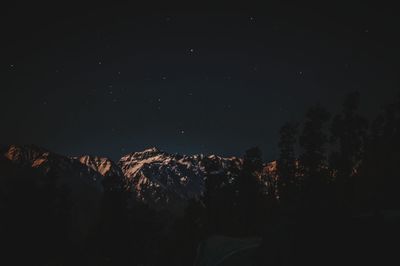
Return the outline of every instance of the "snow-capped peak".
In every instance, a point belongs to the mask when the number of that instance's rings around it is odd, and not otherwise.
[[[159,207],[172,204],[172,202],[184,202],[189,199],[199,197],[204,191],[204,183],[207,171],[206,166],[206,160],[212,160],[224,172],[230,165],[237,165],[240,160],[234,157],[230,158],[225,158],[213,155],[208,156],[200,155],[190,155],[170,154],[159,150],[155,148],[151,148],[140,152],[136,152],[123,156],[120,160],[118,164],[121,168],[128,184],[129,189],[140,199],[154,206]]]
[[[209,171],[228,174],[232,168],[241,167],[241,159],[234,157],[226,158],[215,155],[205,155],[201,154],[191,155],[170,154],[153,147],[141,151],[128,154],[122,157],[117,164],[105,157],[93,156],[86,155],[77,157],[69,157],[61,155],[33,146],[24,146],[12,145],[0,150],[3,156],[17,164],[41,169],[45,171],[54,171],[64,179],[73,182],[80,180],[102,191],[106,176],[112,178],[106,180],[114,180],[116,185],[130,192],[132,196],[156,208],[167,208],[185,205],[189,199],[199,197],[204,193],[206,176]]]
[[[73,158],[79,161],[79,162],[83,164],[102,175],[103,176],[122,176],[122,172],[120,168],[111,160],[109,158],[103,157],[85,155],[80,157],[75,157]]]

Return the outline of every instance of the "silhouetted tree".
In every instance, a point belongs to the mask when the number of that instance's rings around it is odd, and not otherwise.
[[[206,209],[207,219],[207,230],[208,234],[224,234],[228,235],[233,233],[237,227],[237,225],[234,219],[235,207],[235,195],[232,180],[238,176],[237,169],[235,165],[228,166],[228,169],[222,169],[220,164],[214,160],[205,159],[204,163],[207,170],[205,181],[205,192],[203,197],[203,201]]]
[[[104,190],[101,209],[97,224],[93,231],[87,245],[88,260],[87,264],[92,265],[144,265],[154,263],[161,247],[160,241],[163,228],[163,224],[168,222],[157,215],[156,211],[151,209],[144,203],[137,200],[134,194],[126,189],[124,176],[107,176],[103,181],[103,186]]]
[[[302,187],[302,191],[304,198],[308,204],[315,203],[323,203],[323,196],[325,196],[324,192],[328,181],[328,173],[326,155],[326,146],[328,141],[328,137],[324,129],[325,124],[330,120],[330,114],[325,109],[318,105],[309,109],[306,114],[306,120],[303,129],[299,138],[299,143],[304,152],[300,156],[300,169],[303,181]]]
[[[358,169],[362,161],[364,152],[367,133],[368,124],[367,120],[357,113],[359,102],[359,93],[352,93],[347,96],[343,105],[342,113],[335,116],[333,119],[331,127],[331,143],[334,144],[336,149],[331,153],[330,160],[330,167],[333,174],[339,198],[340,205],[349,204],[353,201],[355,192],[355,180]]]
[[[358,187],[358,195],[366,207],[375,209],[377,211],[384,208],[398,208],[400,200],[398,189],[400,182],[398,165],[400,164],[400,96],[394,102],[385,106],[382,113],[372,122],[370,135],[366,147],[365,157],[360,172],[360,176],[357,183]]]
[[[259,148],[251,148],[245,152],[242,169],[234,182],[234,186],[236,197],[236,206],[238,221],[241,227],[242,234],[255,234],[260,228],[265,220],[266,212],[266,206],[265,187],[262,183],[260,177],[262,173],[263,164],[261,156],[261,152]],[[240,232],[239,228],[238,232]]]
[[[294,123],[285,123],[280,130],[280,136],[279,147],[280,151],[279,158],[277,161],[278,190],[279,198],[280,202],[284,204],[287,203],[291,203],[296,200],[298,195],[299,183],[297,179],[297,160],[295,152],[295,145],[297,141],[297,135],[298,125]]]
[[[174,223],[168,235],[167,247],[164,254],[163,260],[159,262],[159,265],[176,265],[178,266],[193,265],[199,243],[206,238],[207,234],[206,229],[206,210],[204,204],[200,201],[194,200],[190,200],[184,212],[183,216],[177,219]]]

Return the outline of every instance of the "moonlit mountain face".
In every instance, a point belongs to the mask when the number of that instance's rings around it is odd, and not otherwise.
[[[101,175],[105,177],[112,176],[123,176],[123,175],[120,168],[111,160],[108,158],[95,156],[85,155],[84,156],[78,157],[74,157],[74,159],[79,160],[79,162],[95,171]]]
[[[133,152],[122,157],[116,164],[110,158],[86,155],[77,157],[66,157],[35,146],[25,146],[11,145],[2,149],[2,155],[7,159],[18,165],[37,169],[45,173],[53,172],[66,184],[71,185],[73,190],[81,191],[83,186],[99,193],[103,193],[103,181],[107,178],[121,181],[124,190],[130,195],[156,209],[182,209],[189,199],[197,199],[204,193],[206,173],[211,171],[207,166],[211,164],[215,167],[211,170],[225,175],[232,168],[240,169],[242,161],[239,157],[226,158],[214,155],[190,155],[170,154],[153,147],[140,152]],[[264,170],[269,173],[274,173],[276,164],[273,162],[265,165]]]
[[[211,160],[219,166],[221,171],[226,171],[229,167],[234,166],[239,167],[240,163],[239,159],[235,157],[229,158],[225,158],[213,155],[208,156],[200,155],[196,155],[188,156],[163,152],[155,148],[151,148],[140,152],[131,153],[122,157],[119,162],[121,168],[127,181],[129,191],[133,192],[141,200],[147,203],[158,207],[170,204],[178,204],[192,198],[198,198],[204,191],[204,182],[207,169],[206,170],[205,160]]]
[[[134,197],[156,209],[175,208],[181,209],[189,199],[200,197],[206,188],[204,183],[207,171],[207,163],[211,162],[220,169],[212,169],[224,174],[231,167],[241,168],[241,159],[236,157],[226,158],[214,155],[195,155],[189,156],[177,154],[171,154],[152,148],[139,152],[133,152],[122,157],[117,164],[107,158],[87,155],[78,157],[66,157],[35,146],[25,146],[11,145],[2,149],[2,155],[7,159],[18,165],[38,169],[44,172],[54,172],[66,182],[78,190],[82,183],[99,192],[103,191],[102,181],[106,178],[123,179],[124,189]]]
[[[75,182],[73,183],[81,182],[92,187],[94,187],[100,191],[102,190],[102,180],[107,172],[99,167],[94,168],[84,164],[80,160],[60,155],[39,147],[31,145],[24,145],[20,146],[16,145],[10,145],[2,150],[2,155],[7,159],[23,167],[31,167],[39,170],[45,173],[52,172],[64,182],[68,183]]]

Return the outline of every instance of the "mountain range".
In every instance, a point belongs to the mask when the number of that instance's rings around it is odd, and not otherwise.
[[[43,148],[32,145],[9,145],[0,149],[2,158],[18,166],[32,168],[45,173],[51,172],[57,175],[63,184],[72,185],[73,189],[79,191],[79,186],[91,190],[94,194],[103,192],[103,183],[106,178],[121,180],[124,185],[124,189],[139,200],[155,208],[161,209],[182,206],[190,199],[200,197],[205,190],[205,179],[210,163],[214,166],[212,170],[221,173],[228,172],[230,168],[241,168],[242,159],[237,157],[223,157],[215,155],[189,155],[171,154],[160,150],[154,147],[138,152],[133,152],[125,155],[117,162],[105,157],[86,155],[71,157],[58,154]],[[275,169],[275,163],[273,162],[265,165],[265,171],[272,173]]]

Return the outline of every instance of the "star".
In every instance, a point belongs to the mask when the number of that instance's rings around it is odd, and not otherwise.
[[[162,76],[161,78],[162,80],[166,80],[168,78],[166,76]]]
[[[192,48],[190,48],[189,51],[192,55],[194,53],[194,49]]]
[[[10,68],[14,68],[14,64],[12,64],[11,63]]]
[[[97,63],[100,65],[103,63],[100,61]]]
[[[185,134],[185,131],[184,130],[180,130],[180,134],[183,134],[181,135]]]
[[[250,15],[249,19],[252,23],[253,22],[255,21],[255,17],[251,16]]]

